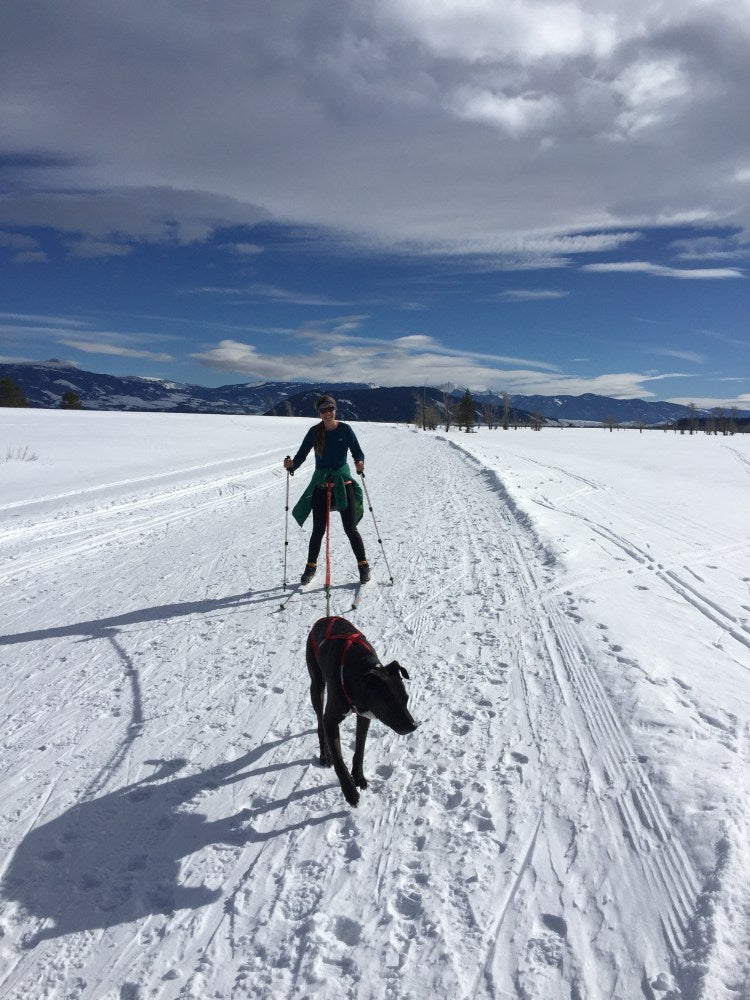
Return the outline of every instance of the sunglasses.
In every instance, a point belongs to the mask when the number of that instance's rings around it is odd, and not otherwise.
[[[332,413],[336,410],[334,406],[326,406],[320,408],[318,412],[321,414]]]

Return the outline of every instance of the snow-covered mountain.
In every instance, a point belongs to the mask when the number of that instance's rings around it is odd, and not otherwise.
[[[446,395],[450,397],[454,413],[465,390],[460,390],[419,386],[399,386],[395,387],[341,387],[335,392],[339,416],[346,420],[383,421],[406,423],[414,421],[417,410],[423,405],[442,415],[445,411]],[[308,415],[314,413],[314,402],[318,391],[306,388],[286,400],[284,405],[293,415]],[[514,406],[509,413],[509,419],[522,423],[530,423],[531,414]],[[482,423],[482,399],[476,399],[475,422]],[[502,405],[496,410],[502,415]]]
[[[640,399],[618,399],[589,393],[577,396],[563,395],[552,396],[534,395],[517,395],[512,397],[513,405],[525,410],[562,421],[571,420],[580,420],[602,422],[613,420],[618,423],[643,423],[648,425],[669,423],[688,415],[688,408],[682,405],[661,401],[647,401]]]
[[[115,376],[87,371],[65,362],[52,360],[42,363],[0,364],[0,377],[8,376],[18,383],[32,407],[57,408],[64,392],[72,391],[78,394],[85,409],[102,410],[139,410],[208,413],[245,414],[264,413],[276,408],[283,412],[283,404],[288,397],[300,392],[300,382],[271,382],[260,384],[232,384],[213,388],[154,378]],[[324,387],[329,391],[338,392],[351,388],[366,388],[361,383],[344,383]]]

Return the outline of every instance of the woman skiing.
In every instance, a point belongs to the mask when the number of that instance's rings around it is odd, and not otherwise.
[[[358,483],[354,482],[351,471],[346,461],[348,450],[352,455],[357,473],[364,473],[364,455],[353,430],[349,425],[336,419],[336,402],[330,395],[324,394],[316,400],[316,408],[322,421],[310,428],[294,458],[286,457],[283,464],[288,471],[293,472],[304,462],[311,449],[315,452],[315,471],[307,488],[293,509],[293,517],[301,526],[312,510],[313,527],[308,550],[308,560],[301,578],[302,585],[310,582],[316,573],[319,551],[326,530],[329,492],[331,509],[339,511],[344,529],[358,563],[360,583],[370,580],[370,571],[363,544],[357,525],[363,514],[363,492]]]

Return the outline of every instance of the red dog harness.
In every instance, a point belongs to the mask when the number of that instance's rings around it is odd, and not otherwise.
[[[345,620],[334,615],[328,622],[324,636],[319,644],[313,636],[312,641],[315,654],[317,659],[319,649],[325,641],[344,640],[344,646],[342,650],[340,662],[340,680],[342,692],[352,711],[357,715],[369,718],[373,717],[370,712],[360,712],[350,697],[346,689],[344,681],[344,664],[348,653],[352,646],[356,644],[361,646],[366,650],[374,655],[374,650],[361,633],[357,631],[335,633],[336,622]]]

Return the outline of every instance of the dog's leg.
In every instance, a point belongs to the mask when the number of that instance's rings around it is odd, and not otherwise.
[[[359,794],[343,759],[340,742],[339,724],[333,717],[324,715],[324,729],[334,768],[340,783],[343,794],[349,804],[356,807],[359,800]]]
[[[355,749],[352,768],[352,776],[354,783],[358,788],[363,789],[367,788],[367,781],[363,773],[363,764],[365,745],[370,724],[370,719],[363,716],[358,716],[356,726],[356,736]]]
[[[311,703],[316,715],[320,757],[320,764],[325,767],[331,767],[332,761],[326,743],[323,725],[323,711],[325,686],[322,672],[316,658],[311,640],[308,638],[306,650],[306,662],[311,681],[310,690]]]

